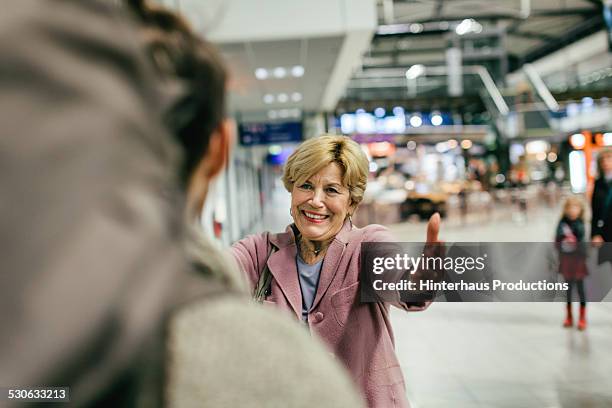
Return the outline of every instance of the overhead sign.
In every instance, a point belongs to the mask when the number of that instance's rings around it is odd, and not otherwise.
[[[282,123],[247,123],[239,125],[239,137],[241,145],[259,145],[274,144],[290,142],[301,142],[303,138],[302,122],[284,122]]]

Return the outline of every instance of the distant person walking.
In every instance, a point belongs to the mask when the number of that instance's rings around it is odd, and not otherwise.
[[[595,183],[591,203],[592,208],[591,237],[592,242],[597,246],[602,247],[603,243],[612,241],[612,149],[607,148],[601,151],[598,157],[598,166],[599,176]],[[601,248],[599,255],[599,264],[608,261],[612,261],[612,255],[605,248]]]
[[[583,331],[586,327],[586,298],[583,279],[588,275],[586,264],[586,255],[584,241],[585,236],[584,215],[585,206],[582,200],[576,197],[568,197],[564,204],[562,217],[557,227],[555,240],[560,257],[559,271],[569,285],[567,292],[567,314],[563,326],[568,327],[573,327],[572,302],[572,292],[574,287],[576,287],[580,300],[580,313],[577,328]]]

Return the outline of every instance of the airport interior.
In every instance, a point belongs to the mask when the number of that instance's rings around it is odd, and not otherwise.
[[[235,138],[226,166],[211,185],[198,224],[224,250],[250,234],[285,231],[292,222],[291,197],[281,178],[288,158],[301,143],[327,134],[343,135],[358,143],[368,160],[368,181],[364,196],[350,222],[360,228],[374,223],[386,227],[397,242],[424,242],[428,221],[436,213],[440,215],[440,239],[446,242],[548,243],[554,240],[568,197],[577,198],[583,208],[585,241],[591,242],[592,197],[596,180],[605,178],[599,164],[612,146],[612,0],[156,0],[160,4],[182,14],[196,31],[220,50],[229,71],[227,108]],[[472,407],[537,408],[612,408],[612,296],[612,292],[588,303],[585,323],[565,325],[566,301],[436,301],[420,313],[410,313],[391,307],[395,352],[405,380],[406,397],[412,408]],[[604,262],[595,268],[612,286],[612,262]],[[612,205],[605,205],[603,215],[612,213]]]
[[[218,185],[217,203],[212,213],[218,238],[228,245],[248,234],[264,231],[283,231],[291,222],[288,194],[280,180],[283,163],[300,141],[325,133],[348,135],[362,145],[370,160],[370,177],[365,197],[353,220],[357,226],[374,223],[388,226],[399,241],[421,241],[427,218],[436,211],[442,215],[441,237],[448,241],[547,242],[553,240],[564,197],[579,193],[587,202],[596,172],[596,156],[601,149],[612,144],[612,30],[609,2],[578,0],[418,0],[269,2],[256,6],[248,0],[226,2],[170,0],[165,3],[180,8],[196,26],[202,23],[209,39],[220,47],[232,70],[231,103],[239,138],[229,167]],[[438,303],[423,313],[408,314],[392,309],[397,351],[406,380],[409,401],[414,408],[455,407],[612,407],[612,353],[609,348],[612,337],[612,304],[603,302],[590,305],[589,328],[583,332],[561,328],[562,303]],[[248,24],[255,7],[261,7],[255,22]]]

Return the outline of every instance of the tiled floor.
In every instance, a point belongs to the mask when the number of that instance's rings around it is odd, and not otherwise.
[[[396,350],[406,378],[408,396],[414,408],[462,407],[563,408],[612,407],[612,303],[588,304],[589,326],[585,332],[561,328],[564,311],[564,303],[436,303],[424,312],[409,314],[394,310],[392,314],[396,338]],[[498,211],[493,221],[486,223],[473,219],[464,225],[451,222],[442,225],[441,237],[448,241],[550,241],[556,224],[559,211],[542,208],[530,212],[527,222],[514,222],[511,212]],[[390,227],[400,241],[423,241],[425,224],[401,224]]]

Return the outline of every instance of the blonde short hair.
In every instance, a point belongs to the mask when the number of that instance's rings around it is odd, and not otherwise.
[[[369,170],[369,161],[358,143],[345,136],[323,135],[308,140],[299,145],[287,160],[282,178],[285,188],[291,193],[295,184],[301,185],[310,177],[331,163],[336,163],[341,167],[343,174],[342,184],[350,191],[351,206],[361,203],[366,188]]]

